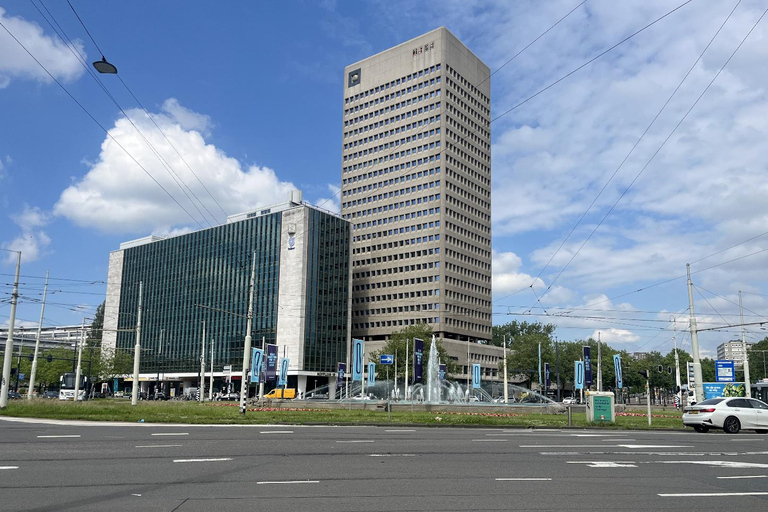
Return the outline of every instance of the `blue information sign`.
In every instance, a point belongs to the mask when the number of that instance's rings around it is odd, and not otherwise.
[[[386,355],[380,355],[380,364],[383,365],[392,365],[394,360],[394,356],[390,354]]]
[[[716,368],[716,382],[735,382],[735,362],[732,360],[715,360]]]

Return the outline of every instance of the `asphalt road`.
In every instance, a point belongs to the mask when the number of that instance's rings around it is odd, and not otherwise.
[[[0,510],[178,511],[182,512],[219,510],[332,511],[597,510],[611,511],[714,510],[768,511],[768,436],[744,432],[737,435],[718,433],[472,428],[247,426],[215,426],[20,422],[0,419]]]

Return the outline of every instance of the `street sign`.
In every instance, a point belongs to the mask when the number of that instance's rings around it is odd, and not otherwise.
[[[716,382],[735,382],[735,361],[731,360],[715,360],[716,370]]]
[[[394,361],[394,356],[390,354],[386,355],[380,355],[380,364],[383,365],[392,365]]]

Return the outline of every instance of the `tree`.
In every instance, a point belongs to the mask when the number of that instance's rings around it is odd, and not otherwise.
[[[409,353],[408,360],[409,367],[413,367],[412,357],[413,351],[413,339],[418,338],[424,341],[423,363],[426,371],[426,366],[431,348],[432,330],[428,324],[421,323],[410,325],[401,330],[393,332],[388,342],[382,349],[369,354],[369,361],[377,363],[376,378],[383,380],[387,377],[387,368],[379,364],[379,356],[388,354],[397,355],[398,364],[397,371],[398,377],[404,377],[405,373],[406,349]],[[440,363],[446,365],[446,377],[453,374],[459,373],[459,367],[451,358],[443,346],[441,340],[436,340],[436,346]],[[389,370],[390,378],[394,379],[394,365]],[[412,377],[412,370],[408,371]]]
[[[493,326],[491,345],[502,347],[506,338],[508,349],[517,341],[530,338],[532,336],[541,336],[551,338],[557,326],[551,324],[543,324],[539,322],[532,323],[514,321],[501,325]]]
[[[100,346],[101,344],[103,332],[104,315],[105,301],[97,307],[94,318],[90,327],[90,335],[88,342],[94,346]]]

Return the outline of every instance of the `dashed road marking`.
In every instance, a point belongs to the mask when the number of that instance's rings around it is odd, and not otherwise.
[[[337,440],[336,443],[372,443],[375,441],[373,440]]]
[[[295,480],[293,481],[260,481],[256,482],[257,485],[274,484],[302,484],[315,483],[319,483],[319,480]]]
[[[0,466],[0,470],[14,470],[20,468],[17,466]]]
[[[551,478],[546,478],[544,477],[540,478],[534,477],[530,477],[528,478],[497,478],[494,480],[499,481],[550,481],[553,479]]]
[[[274,431],[260,431],[260,434],[292,434],[295,432],[291,430],[276,430]]]
[[[169,444],[167,445],[138,445],[134,447],[137,448],[157,448],[176,447],[180,447],[184,445],[178,444]]]
[[[764,478],[768,478],[768,475],[746,475],[742,476],[722,476],[716,477],[719,479],[745,479]]]
[[[634,461],[622,461],[618,462],[614,461],[567,461],[568,464],[585,464],[589,467],[596,468],[620,468],[631,467],[636,468],[637,466]]]
[[[80,435],[38,435],[37,438],[79,438],[82,436]]]
[[[233,458],[203,458],[199,459],[176,459],[172,461],[175,463],[179,463],[200,462],[212,462],[227,461],[231,461]]]
[[[185,436],[190,434],[185,432],[183,433],[152,433],[151,436]]]
[[[688,493],[666,494],[661,493],[657,496],[664,497],[719,497],[742,496],[768,496],[768,492],[723,492],[719,493]]]

